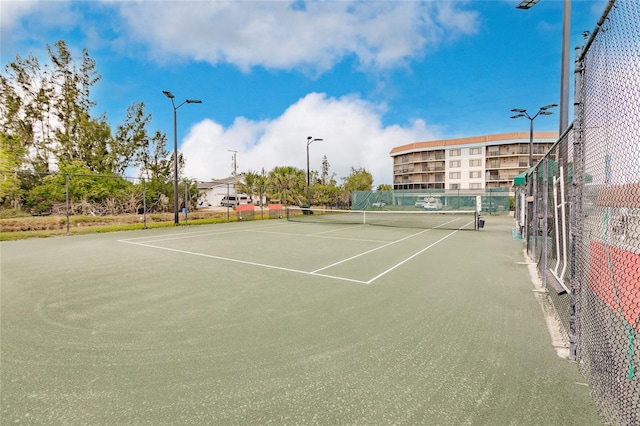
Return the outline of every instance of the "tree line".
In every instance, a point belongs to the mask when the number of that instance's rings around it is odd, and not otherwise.
[[[146,112],[144,103],[135,101],[129,106],[122,122],[112,129],[105,114],[93,117],[92,110],[96,105],[91,96],[91,90],[101,79],[95,63],[85,48],[78,59],[73,57],[65,41],[60,40],[52,46],[46,45],[47,58],[43,64],[32,54],[25,58],[18,56],[5,66],[0,76],[0,210],[22,211],[33,214],[49,211],[71,198],[73,214],[117,213],[140,209],[143,200],[151,211],[168,211],[173,207],[169,201],[173,198],[173,156],[167,149],[167,135],[161,131],[149,129],[152,116]],[[285,204],[304,204],[306,200],[306,172],[290,166],[279,166],[268,172],[248,171],[238,189],[252,195],[281,200]],[[329,170],[329,163],[325,156],[321,172],[313,171],[310,188],[312,204],[332,204],[346,200],[350,191],[371,189],[373,182],[370,172],[363,168],[355,169],[339,184]],[[179,189],[182,205],[188,205],[198,197],[196,183],[183,180]],[[183,175],[185,161],[180,153],[177,158],[179,175]],[[125,178],[126,172],[136,169],[138,176],[134,179]]]

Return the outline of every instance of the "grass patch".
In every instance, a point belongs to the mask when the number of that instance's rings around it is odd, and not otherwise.
[[[0,241],[8,241],[33,238],[43,238],[60,236],[138,230],[145,229],[144,219],[142,215],[124,215],[120,216],[69,216],[69,232],[67,233],[66,216],[55,216],[33,217],[29,216],[0,218]],[[235,211],[228,215],[228,213],[221,211],[190,212],[187,220],[180,214],[180,226],[186,226],[232,222],[238,221]],[[162,214],[148,214],[146,220],[146,228],[158,228],[175,226],[173,213],[164,213]],[[268,215],[263,216],[257,213],[254,218],[248,220],[256,220],[269,219]]]

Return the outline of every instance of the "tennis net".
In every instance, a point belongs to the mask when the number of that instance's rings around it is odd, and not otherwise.
[[[363,224],[383,226],[430,229],[467,230],[476,230],[481,229],[484,223],[477,211],[379,211],[345,210],[288,207],[286,211],[286,217],[288,221],[299,222],[327,223],[340,224]]]

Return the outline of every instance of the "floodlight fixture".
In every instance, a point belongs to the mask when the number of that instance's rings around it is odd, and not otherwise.
[[[528,9],[530,8],[539,2],[539,0],[522,0],[521,3],[516,6],[516,8],[521,9]]]
[[[174,97],[174,95],[169,91],[163,91],[163,94],[167,97],[171,99],[175,98]]]
[[[519,118],[524,117],[530,120],[530,129],[529,152],[529,167],[533,166],[533,127],[534,120],[540,115],[551,115],[554,113],[546,110],[553,108],[557,106],[557,104],[550,104],[540,108],[536,114],[532,118],[528,113],[526,109],[513,109],[510,111],[519,113],[510,117],[510,118],[515,119]]]

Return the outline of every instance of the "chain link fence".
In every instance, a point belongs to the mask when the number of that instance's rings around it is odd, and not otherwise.
[[[487,188],[477,190],[473,189],[457,190],[410,190],[352,191],[351,196],[351,210],[432,210],[461,211],[478,210],[485,214],[509,214],[511,203],[509,188]]]
[[[0,199],[4,207],[35,216],[49,216],[64,217],[68,231],[72,216],[75,223],[82,223],[82,217],[104,218],[105,223],[108,217],[134,216],[134,220],[143,222],[146,228],[147,219],[153,219],[150,215],[163,215],[174,211],[173,187],[172,182],[107,175],[75,173],[47,173],[28,171],[0,171]],[[198,193],[196,181],[183,180],[179,183],[178,200],[179,209],[185,214],[197,205]],[[155,220],[164,221],[160,216],[156,216]]]
[[[604,421],[609,424],[640,425],[640,24],[640,3],[634,0],[611,0],[596,27],[583,47],[576,51],[575,122],[540,162],[528,173],[527,188],[518,188],[516,213],[529,255],[537,264],[542,281],[564,326],[569,340],[570,356],[577,361],[589,384]]]
[[[148,181],[144,179],[109,175],[54,172],[47,173],[28,171],[0,171],[0,178],[5,185],[0,194],[5,205],[26,211],[34,215],[86,215],[95,216],[133,214],[148,212],[168,212],[173,210],[173,190],[171,183]],[[179,198],[181,204],[194,203],[197,192],[192,181],[180,181]]]

